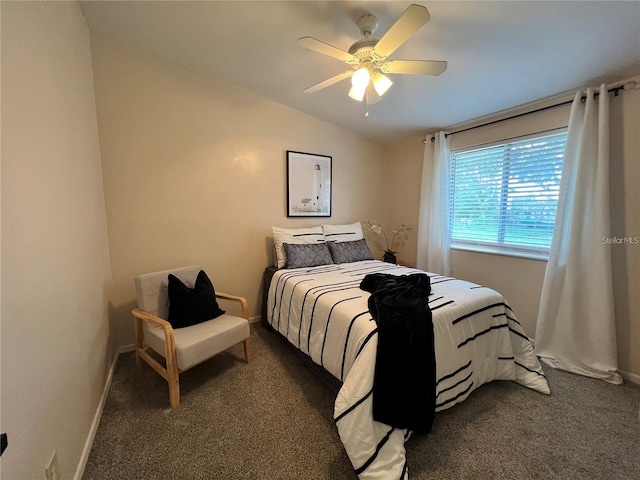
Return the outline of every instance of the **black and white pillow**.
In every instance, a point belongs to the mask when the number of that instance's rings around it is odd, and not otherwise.
[[[334,225],[321,225],[325,240],[337,242],[354,241],[359,240],[364,238],[362,228],[360,222],[357,222],[352,224]]]
[[[275,253],[274,262],[278,269],[284,268],[287,263],[287,257],[286,252],[283,246],[284,243],[293,244],[316,244],[325,242],[325,240],[321,226],[305,228],[290,228],[272,227]]]
[[[364,238],[356,241],[334,242],[327,242],[334,263],[338,264],[343,263],[348,263],[366,260],[374,260],[373,256]]]
[[[322,265],[332,264],[334,263],[329,249],[327,243],[309,244],[291,244],[285,243],[283,244],[287,257],[287,263],[286,268],[297,268],[310,267]]]

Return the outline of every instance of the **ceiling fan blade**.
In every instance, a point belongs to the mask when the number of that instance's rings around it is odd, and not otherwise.
[[[421,27],[429,21],[430,15],[426,7],[414,4],[411,4],[388,31],[384,35],[375,46],[373,50],[373,55],[375,58],[382,59],[386,58],[398,48]]]
[[[351,54],[338,48],[318,40],[312,37],[302,37],[298,39],[298,44],[301,46],[317,52],[343,61],[352,64],[357,64],[360,60]]]
[[[413,61],[409,60],[398,60],[396,61],[387,61],[380,67],[381,71],[385,73],[420,75],[428,75],[437,76],[444,72],[447,68],[447,61],[439,61],[417,60]]]
[[[304,90],[303,89],[304,93],[314,93],[322,89],[332,85],[340,81],[353,76],[354,70],[349,70],[334,76],[330,78],[319,83],[309,87]]]

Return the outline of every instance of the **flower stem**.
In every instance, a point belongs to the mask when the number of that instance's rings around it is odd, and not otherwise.
[[[397,234],[398,233],[394,233],[394,234],[392,238],[391,245],[391,249],[393,252],[393,249],[395,241]]]

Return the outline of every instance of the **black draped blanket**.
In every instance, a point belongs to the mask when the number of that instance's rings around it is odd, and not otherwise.
[[[430,433],[435,413],[436,381],[436,371],[432,314],[428,304],[428,296],[431,291],[429,276],[421,273],[399,276],[378,273],[365,276],[360,285],[361,289],[371,293],[368,303],[369,310],[378,327],[378,341],[373,390],[373,419],[397,428],[408,429],[420,434]]]

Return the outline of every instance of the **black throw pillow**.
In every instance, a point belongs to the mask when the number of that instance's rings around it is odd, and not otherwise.
[[[193,288],[189,288],[178,278],[170,273],[168,277],[169,316],[168,320],[171,324],[173,328],[181,328],[201,323],[216,318],[225,313],[218,305],[215,295],[215,291],[213,285],[205,272],[202,269],[198,274]]]

